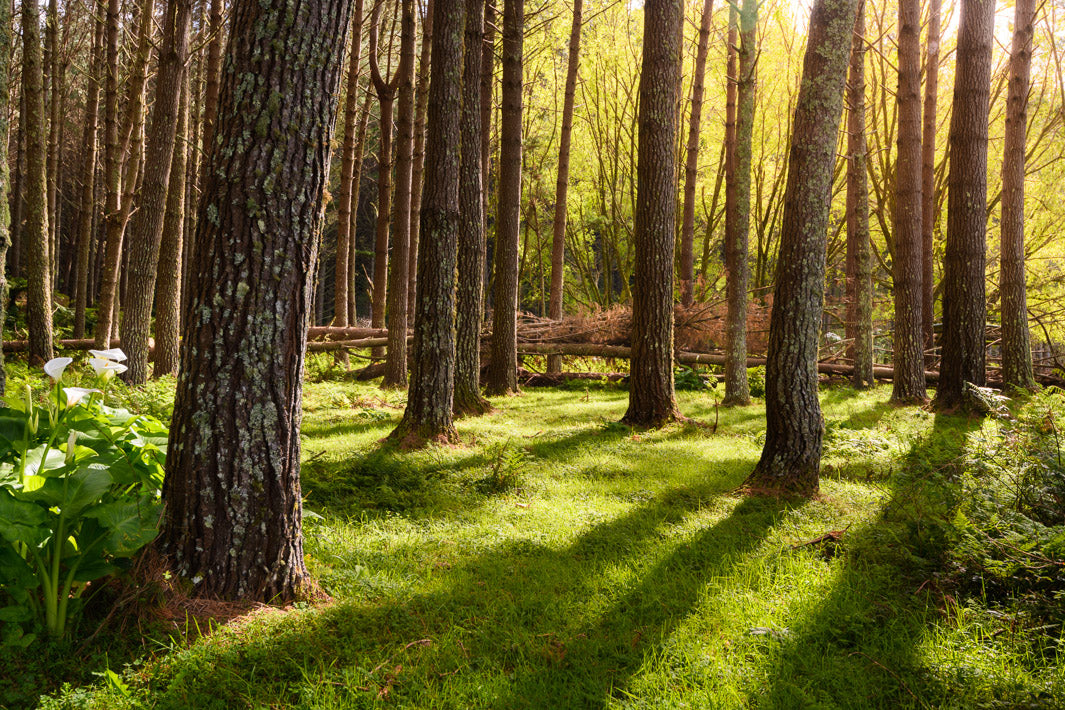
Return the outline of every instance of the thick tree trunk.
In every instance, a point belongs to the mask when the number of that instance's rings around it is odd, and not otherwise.
[[[893,381],[892,401],[904,403],[924,402],[927,398],[924,377],[923,341],[922,240],[921,161],[920,24],[920,0],[900,0],[898,9],[899,25],[898,56],[899,62],[897,100],[898,110],[897,159],[895,169],[894,229],[895,245],[893,264],[894,305],[893,357],[896,376]]]
[[[411,379],[406,408],[402,420],[389,437],[403,446],[419,446],[431,441],[453,442],[457,436],[453,423],[452,406],[455,365],[455,292],[456,257],[459,222],[459,191],[460,157],[454,146],[460,145],[460,127],[462,102],[463,40],[465,9],[463,0],[434,0],[433,39],[428,109],[428,131],[426,139],[426,165],[420,230],[423,237],[419,255],[419,285],[417,289]]]
[[[486,391],[491,395],[506,395],[518,392],[516,336],[518,297],[518,266],[520,231],[523,95],[522,87],[524,7],[524,0],[504,0],[502,43],[502,94],[498,215],[494,254],[493,315],[493,331]]]
[[[177,141],[173,150],[157,272],[155,301],[156,305],[155,340],[153,377],[175,374],[178,370],[181,305],[182,299],[183,261],[186,202],[187,157],[189,153],[189,146],[194,145],[188,134],[189,95],[189,82],[186,74],[179,104],[179,120],[176,131]]]
[[[25,220],[21,236],[27,259],[27,315],[30,345],[29,358],[31,365],[42,364],[52,358],[52,318],[50,236],[48,222],[46,172],[47,129],[44,111],[43,65],[40,31],[40,10],[36,0],[22,0],[23,63],[22,70],[22,89],[25,100],[22,118],[27,149],[25,184]]]
[[[414,0],[402,0],[402,13],[400,49],[400,61],[396,76],[398,97],[397,150],[395,162],[395,191],[392,209],[392,249],[387,298],[387,324],[390,336],[382,388],[407,388],[407,356],[406,337],[408,321],[408,302],[411,190],[414,138],[414,94],[416,31]]]
[[[165,512],[160,545],[173,570],[190,583],[195,596],[277,602],[295,598],[309,582],[302,554],[299,433],[303,366],[312,283],[308,276],[317,257],[323,197],[350,0],[308,0],[264,5],[253,0],[238,0],[232,8],[232,28],[221,86],[215,148],[207,159],[207,178],[198,229],[193,282],[164,485]]]
[[[82,137],[83,161],[81,168],[81,193],[76,246],[74,338],[84,338],[86,310],[89,300],[90,261],[96,205],[95,197],[96,189],[97,138],[99,105],[99,89],[104,67],[104,41],[105,21],[101,17],[95,23],[91,70],[86,87],[86,103]]]
[[[865,44],[864,0],[859,0],[851,51],[847,92],[848,117],[847,140],[847,194],[846,198],[847,230],[846,280],[848,313],[846,334],[850,343],[849,356],[854,364],[852,383],[857,388],[871,387],[875,384],[873,372],[872,289],[872,269],[873,265],[869,232],[869,212],[866,164],[867,157],[865,109],[865,75],[864,66]]]
[[[745,483],[752,491],[783,495],[811,496],[817,494],[823,427],[817,384],[817,351],[823,310],[828,218],[842,101],[858,0],[818,0],[812,9],[800,91],[794,115],[776,285],[771,317],[766,376],[767,430],[761,459]]]
[[[727,224],[726,265],[727,314],[726,331],[725,395],[721,404],[746,406],[750,401],[746,364],[747,353],[746,340],[748,285],[749,279],[748,256],[748,237],[750,218],[752,153],[757,65],[757,3],[751,0],[744,0],[739,16],[740,41],[739,64],[732,167],[733,219]]]
[[[559,147],[559,152],[552,234],[551,275],[548,317],[558,320],[562,319],[565,245],[568,211],[567,199],[569,180],[570,150],[575,95],[578,72],[583,0],[574,0],[572,24],[568,48],[567,69]],[[547,361],[547,373],[557,373],[561,371],[561,357],[550,356]],[[701,103],[701,74],[697,74],[698,90],[698,99]],[[693,88],[693,112],[695,112],[695,92]],[[705,0],[707,8],[711,6],[713,0]],[[701,34],[700,47],[702,52],[704,39]],[[705,50],[702,55],[705,64]]]
[[[1010,63],[1004,155],[1002,174],[1001,263],[1002,379],[1007,388],[1032,389],[1036,386],[1033,369],[1027,313],[1024,235],[1024,184],[1026,168],[1026,133],[1030,67],[1032,56],[1033,26],[1036,7],[1036,0],[1017,0]]]
[[[704,0],[702,10],[691,94],[689,125],[684,172],[683,206],[680,245],[679,279],[681,303],[686,306],[692,305],[694,298],[694,225],[696,182],[698,175],[698,160],[706,62],[709,48],[709,39],[712,22],[713,0]]]
[[[937,409],[952,409],[962,405],[965,381],[981,386],[985,382],[986,353],[985,349],[986,303],[985,297],[987,160],[990,84],[995,0],[962,0],[958,37],[955,84],[949,146],[951,161],[948,183],[948,222],[944,265],[942,362],[936,396]]]
[[[185,82],[185,67],[188,54],[188,31],[192,10],[190,0],[168,0],[165,13],[162,44],[159,52],[159,67],[145,159],[143,179],[139,195],[138,208],[133,218],[128,243],[127,277],[129,281],[119,335],[126,353],[128,370],[122,375],[129,384],[144,384],[149,375],[148,344],[164,220],[179,118],[181,89]]]
[[[456,328],[456,360],[453,411],[456,416],[480,415],[491,408],[480,392],[480,336],[483,307],[484,264],[486,247],[483,202],[481,147],[481,104],[480,83],[484,21],[484,0],[467,0],[466,5],[462,110],[460,128],[461,163],[460,167],[457,301]]]
[[[923,117],[922,154],[922,310],[924,350],[930,350],[935,347],[934,282],[934,237],[936,220],[935,163],[936,146],[939,54],[941,28],[941,0],[930,0],[925,59],[925,91]],[[930,354],[925,362],[934,358]]]
[[[417,266],[420,229],[420,214],[424,176],[426,118],[428,101],[429,67],[431,61],[432,7],[433,0],[427,0],[423,25],[418,65],[415,106],[413,162],[411,185],[410,232],[408,287],[408,321],[413,323],[417,282]]]
[[[673,287],[677,184],[675,177],[679,95],[682,66],[681,46],[684,5],[680,0],[651,0],[645,5],[643,55],[639,87],[639,122],[637,176],[637,197],[635,209],[635,268],[633,294],[632,352],[629,405],[622,423],[644,427],[658,427],[679,417],[674,391],[673,366]]]

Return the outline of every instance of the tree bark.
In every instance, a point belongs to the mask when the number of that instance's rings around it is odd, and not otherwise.
[[[490,405],[480,392],[480,333],[482,324],[484,267],[486,249],[483,198],[481,147],[481,104],[480,83],[484,21],[484,0],[467,0],[466,5],[462,106],[460,129],[461,162],[460,166],[457,305],[456,330],[456,362],[453,410],[456,417],[478,415],[490,411]]]
[[[1027,314],[1025,260],[1024,185],[1026,169],[1026,135],[1029,83],[1036,4],[1034,0],[1016,0],[1008,89],[1004,155],[1002,174],[1001,250],[1000,281],[1002,336],[1002,378],[1006,388],[1035,389],[1035,384]]]
[[[431,61],[432,9],[433,0],[427,0],[419,55],[415,107],[413,161],[411,187],[410,232],[408,287],[408,321],[413,323],[417,282],[417,268],[421,206],[424,175],[425,139],[429,76],[429,66]]]
[[[226,54],[213,150],[207,159],[207,180],[198,223],[191,302],[187,317],[164,489],[165,511],[160,546],[174,571],[190,583],[195,596],[277,602],[294,598],[310,584],[302,555],[299,433],[303,366],[312,283],[308,276],[317,258],[324,188],[351,0],[310,0],[265,4],[251,0],[237,0],[232,7],[232,32]]]
[[[934,282],[934,237],[936,220],[935,167],[937,116],[939,54],[941,30],[941,0],[930,0],[925,59],[925,92],[923,118],[922,157],[922,311],[924,350],[930,350],[935,347]]]
[[[674,392],[673,365],[673,285],[677,190],[676,172],[679,98],[682,63],[681,45],[685,5],[679,0],[650,0],[645,4],[643,54],[639,87],[639,121],[634,243],[635,247],[635,266],[633,295],[632,351],[629,405],[622,422],[633,426],[657,427],[680,417]]]
[[[411,191],[414,139],[414,94],[416,31],[414,0],[403,0],[400,47],[400,60],[396,75],[398,100],[397,147],[395,163],[395,191],[392,208],[392,249],[387,296],[387,325],[390,335],[382,388],[406,388],[408,383],[406,337],[408,321],[408,301]]]
[[[459,222],[459,191],[460,157],[454,146],[459,145],[462,101],[463,39],[465,8],[463,0],[434,0],[433,47],[430,76],[426,146],[426,167],[420,229],[423,238],[419,254],[419,285],[417,289],[411,378],[406,408],[400,423],[389,437],[403,446],[415,447],[431,441],[452,442],[457,438],[452,413],[455,365],[455,282],[457,241]]]
[[[938,409],[949,410],[962,406],[965,381],[982,387],[986,378],[985,329],[986,325],[985,276],[986,252],[986,186],[990,84],[995,0],[962,0],[956,57],[956,72],[949,146],[951,161],[948,183],[948,221],[944,266],[942,362],[935,403]]]
[[[898,42],[898,80],[897,101],[898,109],[897,158],[895,169],[893,289],[894,295],[893,362],[896,375],[893,381],[892,401],[902,403],[920,403],[927,399],[924,377],[923,339],[922,242],[921,160],[920,23],[920,0],[900,0],[898,8],[899,37]]]
[[[761,459],[745,483],[755,493],[810,496],[817,494],[823,427],[817,384],[817,351],[823,310],[828,218],[842,101],[858,0],[817,0],[812,10],[799,95],[794,115],[777,276],[771,319],[766,374],[767,430]]]
[[[357,246],[358,220],[364,154],[373,94],[368,87],[362,108],[355,148],[355,163],[352,181],[351,206],[351,218],[349,242],[349,269],[352,273],[352,283],[348,293],[348,324],[355,324],[357,320],[357,292],[354,286],[355,280],[355,268],[358,252]]]
[[[7,269],[7,253],[10,246],[10,184],[9,165],[10,123],[8,110],[2,110],[0,114],[0,323],[5,323],[8,296]],[[14,36],[12,30],[12,3],[2,2],[0,6],[0,106],[6,107],[10,105],[9,67],[11,60],[14,43]],[[2,347],[0,350],[0,397],[6,393],[6,372]]]
[[[26,139],[25,220],[21,236],[27,259],[27,315],[30,345],[29,361],[32,366],[42,364],[52,358],[52,312],[50,238],[48,222],[46,173],[47,131],[44,109],[43,62],[40,32],[40,10],[36,0],[22,0],[23,63],[22,70],[22,89],[25,99],[22,121]]]
[[[97,142],[100,83],[104,68],[104,36],[106,21],[101,17],[95,23],[91,70],[87,80],[85,116],[82,135],[83,155],[80,204],[77,240],[77,259],[75,269],[75,313],[73,334],[75,338],[84,338],[86,310],[89,299],[90,261],[96,205],[96,184]]]
[[[578,73],[583,0],[574,0],[572,23],[568,48],[567,69],[561,126],[552,236],[551,275],[548,317],[561,321],[563,309],[563,300],[565,245],[568,211],[567,199],[569,180],[570,150],[575,96]],[[549,356],[547,362],[547,373],[561,373],[561,357]],[[702,85],[700,68],[697,64],[698,99],[701,104]],[[705,66],[704,39],[701,34],[700,52]],[[693,87],[693,113],[696,112],[696,95]],[[712,6],[712,0],[705,0],[707,9]],[[704,25],[708,28],[708,20],[704,19]]]
[[[848,118],[847,141],[847,194],[846,198],[847,234],[846,278],[848,311],[846,335],[850,343],[849,356],[854,364],[852,383],[858,389],[874,386],[872,311],[873,302],[872,271],[873,265],[869,232],[869,219],[865,106],[865,75],[864,66],[865,44],[864,0],[859,0],[851,51],[847,92]]]
[[[520,236],[521,178],[523,154],[522,137],[523,95],[522,91],[524,7],[524,0],[504,0],[502,39],[502,92],[501,96],[499,198],[494,255],[493,312],[493,331],[486,391],[491,395],[505,395],[518,393],[516,335],[518,300],[518,263]]]
[[[129,282],[119,334],[126,354],[128,370],[122,375],[128,384],[138,385],[146,382],[149,372],[148,345],[164,221],[180,110],[180,99],[188,53],[188,31],[192,10],[190,0],[167,0],[162,43],[159,53],[159,66],[138,206],[131,225],[128,248],[127,275]]]

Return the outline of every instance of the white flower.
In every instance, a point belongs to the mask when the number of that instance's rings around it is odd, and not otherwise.
[[[73,459],[76,447],[76,443],[79,433],[77,430],[71,430],[69,434],[66,446],[66,463],[69,464]]]
[[[97,389],[92,389],[77,387],[72,387],[68,388],[63,388],[63,391],[66,396],[66,405],[68,408],[76,404],[86,396],[95,393],[101,393],[101,390]]]
[[[55,381],[58,382],[67,366],[73,362],[72,358],[66,357],[55,358],[47,362],[44,366],[45,373]]]
[[[120,362],[124,361],[128,358],[120,348],[112,348],[107,350],[97,350],[91,349],[87,352],[95,357],[116,362]]]
[[[124,372],[129,368],[125,365],[105,358],[93,357],[89,362],[97,375],[106,379],[112,377],[116,374]]]

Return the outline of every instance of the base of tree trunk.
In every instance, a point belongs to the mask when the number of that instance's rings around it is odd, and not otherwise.
[[[481,416],[494,410],[492,406],[479,392],[473,392],[456,390],[454,394],[453,409],[453,413],[456,418]]]
[[[720,406],[725,407],[743,407],[748,406],[752,403],[750,397],[745,398],[732,396],[727,396],[720,402]]]
[[[635,428],[646,429],[658,429],[672,423],[687,423],[691,421],[689,418],[683,416],[675,409],[671,411],[643,413],[644,412],[634,412],[630,409],[620,421],[621,424]]]
[[[403,451],[409,451],[421,449],[431,444],[448,445],[458,444],[458,434],[453,426],[442,431],[428,424],[415,425],[403,419],[397,427],[384,441]]]
[[[769,471],[760,463],[743,483],[740,490],[748,496],[787,499],[815,499],[819,496],[818,465],[808,466],[809,470],[791,471]]]

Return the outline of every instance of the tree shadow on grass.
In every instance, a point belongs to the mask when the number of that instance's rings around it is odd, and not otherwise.
[[[932,674],[917,651],[928,629],[938,620],[943,598],[935,583],[950,548],[949,526],[960,495],[957,479],[959,458],[964,454],[965,436],[979,427],[981,422],[954,416],[937,415],[930,434],[910,449],[902,470],[893,476],[891,494],[876,520],[844,538],[846,557],[834,578],[825,582],[825,589],[794,619],[789,632],[768,655],[769,684],[757,689],[747,701],[753,706],[777,708],[820,707],[937,707],[942,699],[929,680]]]

